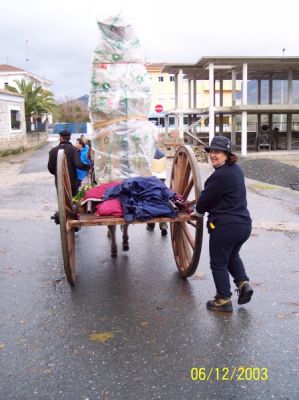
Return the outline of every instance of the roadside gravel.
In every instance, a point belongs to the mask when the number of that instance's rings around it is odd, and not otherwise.
[[[299,184],[299,168],[277,161],[266,159],[240,159],[239,164],[243,170],[246,177],[252,179],[256,180],[270,184],[281,186],[289,188],[291,183]]]

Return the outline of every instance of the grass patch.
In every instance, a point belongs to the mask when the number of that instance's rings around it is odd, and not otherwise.
[[[1,151],[0,152],[0,157],[6,157],[6,156],[19,154],[25,151],[25,148],[23,147],[19,147],[21,148],[13,149],[9,149]]]

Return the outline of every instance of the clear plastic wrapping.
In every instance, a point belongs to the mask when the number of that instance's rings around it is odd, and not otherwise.
[[[93,126],[92,143],[94,154],[95,177],[98,183],[128,178],[138,176],[146,176],[151,175],[151,165],[155,152],[155,145],[158,135],[157,128],[146,119],[150,109],[150,80],[143,62],[144,61],[139,42],[130,23],[120,14],[115,17],[109,17],[98,21],[100,32],[100,41],[95,50],[92,64],[91,83],[91,88],[89,100],[89,108],[91,121]]]
[[[139,176],[147,176],[151,175],[151,165],[155,152],[155,141],[156,129],[154,125],[146,120],[131,120],[119,122],[115,124],[111,124],[103,128],[94,131],[93,143],[94,153],[94,164],[96,180],[102,182],[107,182]]]
[[[92,120],[101,118],[105,119],[123,116],[147,116],[150,109],[150,83],[149,76],[143,64],[94,64],[92,69],[91,92],[89,109],[92,114]]]
[[[94,62],[107,63],[125,63],[127,62],[144,63],[144,56],[140,46],[140,42],[136,36],[131,22],[120,12],[118,15],[105,18],[98,18],[98,24],[100,35],[100,40],[94,52]]]

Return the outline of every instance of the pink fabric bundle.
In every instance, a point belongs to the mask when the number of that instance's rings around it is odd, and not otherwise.
[[[96,207],[95,215],[100,216],[106,216],[123,217],[123,211],[121,202],[117,199],[111,199],[100,202]],[[123,181],[117,181],[113,182],[109,182],[101,184],[90,189],[86,192],[82,201],[81,204],[85,204],[88,200],[95,201],[95,202],[101,200],[105,193],[108,188],[113,187],[119,184],[123,183]]]
[[[108,188],[115,186],[119,184],[123,183],[122,179],[121,181],[109,182],[98,185],[90,189],[85,193],[82,203],[86,202],[87,200],[94,199],[101,199],[105,193]]]
[[[122,217],[123,215],[123,211],[121,203],[118,199],[111,199],[103,202],[97,205],[95,214],[99,216],[107,216]]]

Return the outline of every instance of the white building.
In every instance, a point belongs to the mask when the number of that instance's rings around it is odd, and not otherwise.
[[[11,149],[25,148],[26,136],[26,125],[25,121],[24,100],[24,96],[9,92],[0,89],[0,154],[7,151]]]
[[[24,79],[26,83],[33,82],[35,85],[40,86],[44,89],[51,91],[52,81],[48,80],[44,78],[26,71],[20,68],[6,64],[0,64],[0,90],[5,90],[6,86],[11,86],[17,88],[15,81]],[[52,115],[50,114],[40,116],[41,117],[39,122],[45,122],[47,118],[47,122],[52,123]]]

